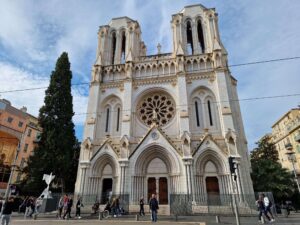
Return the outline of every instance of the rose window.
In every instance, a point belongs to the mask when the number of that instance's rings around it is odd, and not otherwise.
[[[169,95],[163,94],[152,94],[145,97],[144,97],[138,106],[137,111],[138,114],[140,119],[145,125],[149,126],[154,122],[152,121],[156,120],[159,126],[163,126],[167,124],[171,121],[175,114],[175,104],[173,100]]]

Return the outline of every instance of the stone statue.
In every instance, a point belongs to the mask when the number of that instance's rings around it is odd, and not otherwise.
[[[157,119],[157,113],[155,109],[153,109],[153,116],[152,117],[153,121],[156,121]]]
[[[49,186],[51,182],[52,182],[55,177],[55,175],[52,175],[52,172],[50,175],[46,174],[43,175],[43,179],[41,180],[45,180],[45,181],[47,185],[47,186],[43,191],[39,198],[41,198],[41,197],[45,199],[52,198],[51,193],[49,190]]]

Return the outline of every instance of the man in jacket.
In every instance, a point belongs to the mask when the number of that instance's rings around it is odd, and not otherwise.
[[[2,208],[1,225],[7,225],[9,224],[13,208],[14,200],[14,198],[13,197],[9,197],[9,199],[5,201],[5,202]]]
[[[149,207],[151,211],[151,216],[152,222],[157,222],[157,211],[159,208],[157,198],[156,200],[156,195],[154,194],[152,194],[152,196],[149,202]]]

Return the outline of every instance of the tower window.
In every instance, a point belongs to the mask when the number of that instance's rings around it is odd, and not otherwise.
[[[197,25],[198,39],[199,44],[201,48],[202,53],[206,52],[205,51],[204,38],[202,26],[201,21],[199,20]]]
[[[187,51],[189,55],[194,54],[193,38],[192,33],[192,29],[190,21],[187,21],[186,27],[187,43]]]
[[[117,125],[116,130],[118,133],[119,129],[120,115],[120,108],[118,108],[117,111]]]
[[[210,126],[213,126],[212,114],[211,109],[211,105],[209,100],[207,101],[208,109],[210,124]]]
[[[112,33],[112,49],[111,60],[111,64],[114,64],[115,55],[116,47],[116,33],[114,33],[116,32]]]
[[[124,31],[122,34],[122,39],[121,54],[121,63],[125,63],[125,57],[126,43],[126,36]]]
[[[106,125],[105,132],[108,132],[109,124],[109,108],[107,108],[106,113]]]
[[[199,102],[195,101],[195,111],[196,115],[197,127],[200,127],[199,113],[198,107],[198,103]]]

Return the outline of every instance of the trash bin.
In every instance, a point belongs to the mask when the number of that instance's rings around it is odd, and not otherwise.
[[[281,212],[283,216],[283,217],[287,218],[288,216],[288,212],[286,208],[281,208]]]

